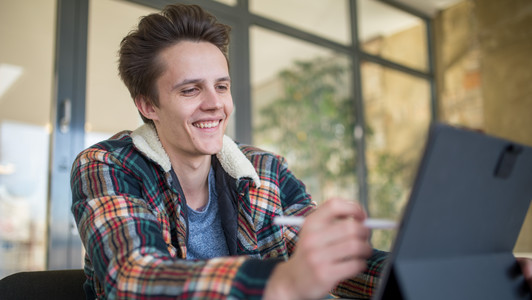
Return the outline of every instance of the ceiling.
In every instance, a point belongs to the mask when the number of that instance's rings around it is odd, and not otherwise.
[[[435,15],[438,11],[444,9],[464,0],[394,0],[407,5],[427,14],[431,16]]]

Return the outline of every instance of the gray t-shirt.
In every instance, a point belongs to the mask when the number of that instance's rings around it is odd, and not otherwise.
[[[187,259],[206,259],[229,255],[229,253],[218,209],[218,197],[216,191],[215,184],[214,171],[211,166],[208,178],[209,192],[209,199],[207,205],[202,208],[195,210],[187,206],[189,231],[187,251]]]

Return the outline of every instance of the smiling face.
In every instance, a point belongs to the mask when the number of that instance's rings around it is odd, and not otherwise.
[[[153,121],[162,144],[172,160],[179,159],[189,160],[198,157],[203,157],[218,153],[221,149],[223,137],[228,123],[228,119],[233,110],[233,103],[230,88],[230,80],[226,58],[216,46],[207,42],[182,41],[162,51],[159,55],[159,61],[164,67],[164,71],[155,83],[159,96],[159,103],[158,108],[144,99],[136,99],[137,107],[142,114]]]

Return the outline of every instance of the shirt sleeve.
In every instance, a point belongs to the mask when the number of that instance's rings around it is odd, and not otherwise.
[[[73,199],[72,210],[88,257],[92,265],[97,283],[92,285],[96,288],[96,295],[114,299],[139,299],[202,298],[215,299],[260,297],[270,273],[278,262],[277,260],[255,260],[244,257],[225,257],[207,260],[192,261],[179,258],[169,252],[156,211],[141,195],[141,182],[138,175],[123,163],[129,153],[113,153],[100,149],[92,148],[81,153],[75,161],[71,175],[71,180]]]
[[[354,278],[342,281],[331,293],[342,298],[371,299],[375,292],[381,275],[389,253],[375,249],[374,249],[371,257],[367,261],[367,267],[365,271]]]
[[[285,159],[281,157],[277,157],[280,159],[280,174],[279,178],[280,194],[282,200],[283,214],[289,216],[306,216],[313,212],[316,209],[317,205],[311,198],[310,194],[307,193],[305,184],[297,178],[288,167]],[[295,250],[295,246],[298,240],[299,226],[285,226],[284,236],[289,254],[291,255]]]

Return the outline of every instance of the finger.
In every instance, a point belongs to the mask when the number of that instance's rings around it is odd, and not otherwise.
[[[346,218],[354,218],[361,221],[365,220],[365,213],[361,206],[357,203],[338,198],[334,198],[327,201],[321,205],[314,213],[310,215],[306,223],[313,223],[313,225],[307,225],[307,227],[312,227],[313,229],[323,227],[323,224],[330,223],[336,220]]]
[[[357,202],[344,199],[340,198],[332,198],[325,202],[327,203],[325,204],[330,205],[332,210],[340,215],[344,215],[348,217],[352,216],[362,221],[366,218],[366,214],[362,206]]]
[[[334,285],[338,282],[345,279],[354,277],[362,272],[367,269],[367,264],[366,260],[360,259],[356,260],[350,260],[335,264],[323,269],[322,275],[330,280],[334,280],[333,283]]]
[[[350,260],[356,260],[360,259],[364,260],[368,259],[371,255],[373,250],[369,242],[362,240],[346,240],[344,242],[332,245],[327,248],[327,253],[330,258],[332,262],[342,262]]]
[[[315,248],[308,252],[309,261],[324,266],[338,263],[342,263],[346,261],[359,259],[366,260],[372,255],[372,248],[368,241],[369,240],[353,239],[347,239],[334,244],[324,245]]]
[[[351,218],[349,219],[344,219],[337,221],[322,229],[319,233],[322,237],[323,243],[328,244],[332,244],[346,240],[353,239],[358,239],[365,240],[369,239],[370,234],[370,230],[364,226],[362,222]]]
[[[319,265],[319,268],[314,269],[314,272],[311,272],[315,281],[324,284],[329,286],[327,290],[329,290],[333,287],[340,281],[348,278],[353,277],[362,272],[367,268],[367,263],[366,259],[353,259],[349,260],[340,261],[333,263],[323,263]]]

